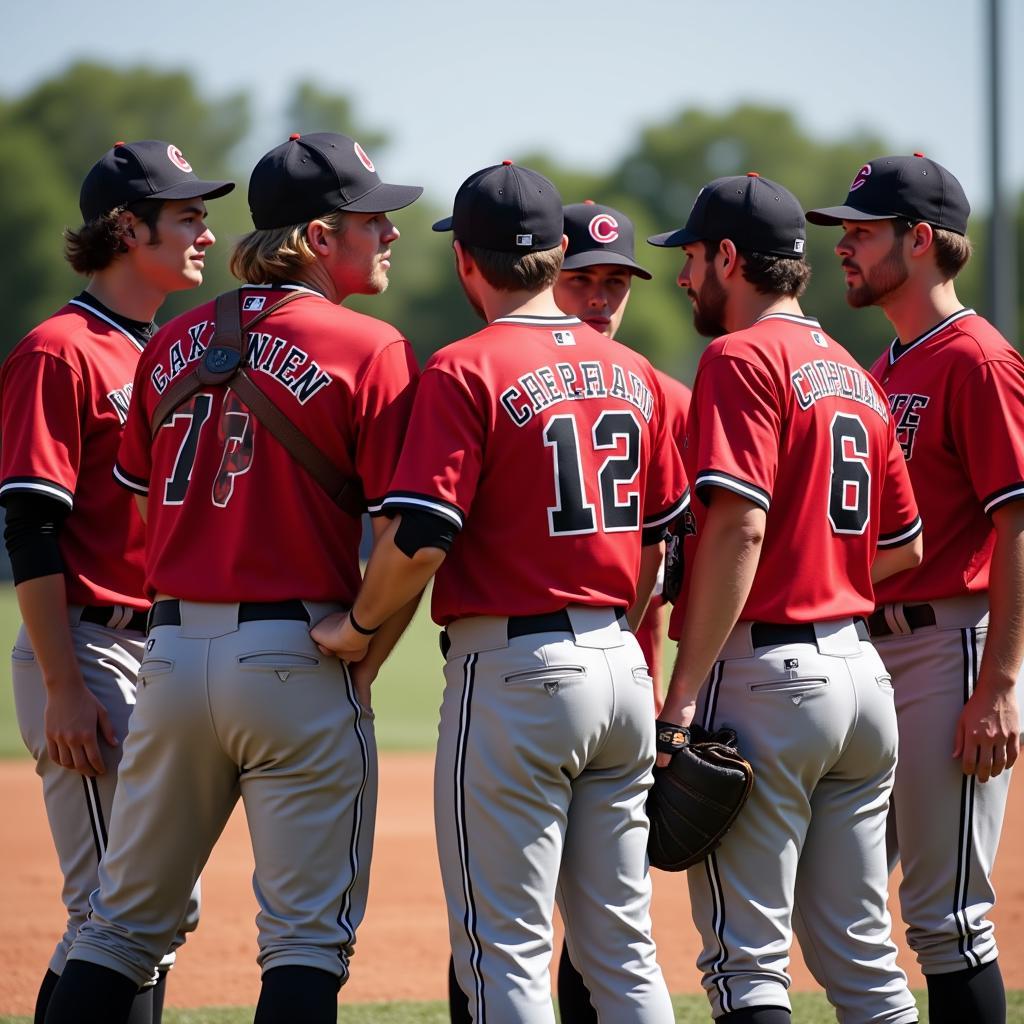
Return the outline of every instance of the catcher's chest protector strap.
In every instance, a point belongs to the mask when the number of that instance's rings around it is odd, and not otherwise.
[[[151,434],[155,434],[171,414],[204,387],[224,385],[234,391],[261,423],[302,467],[306,470],[336,504],[349,514],[358,518],[366,508],[359,480],[342,473],[266,394],[254,382],[250,376],[242,333],[238,290],[218,295],[215,312],[216,324],[213,339],[203,356],[192,370],[172,384],[156,407],[151,420]],[[254,317],[246,326],[247,333],[272,313],[289,303],[303,297],[304,292],[291,292]]]

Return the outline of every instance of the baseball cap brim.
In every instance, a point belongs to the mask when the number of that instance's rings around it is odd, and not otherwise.
[[[450,216],[436,222],[432,226],[432,230],[436,232],[444,232],[453,230],[453,216]]]
[[[423,187],[390,184],[382,182],[361,196],[338,208],[347,212],[364,213],[379,213],[395,211],[407,207],[422,195]]]
[[[161,191],[152,194],[149,198],[164,200],[175,200],[195,198],[212,199],[222,197],[235,189],[235,182],[220,181],[186,180]]]
[[[647,240],[648,244],[661,247],[678,247],[703,240],[700,235],[688,230],[684,227],[676,230],[651,236]]]
[[[587,250],[566,257],[562,265],[562,269],[575,269],[589,266],[608,265],[618,265],[630,268],[636,276],[649,281],[653,275],[633,260],[624,254],[606,250]]]
[[[831,226],[840,225],[844,220],[855,221],[867,221],[893,219],[899,215],[892,213],[873,213],[861,210],[854,206],[842,206],[806,211],[805,216],[807,221],[820,226]]]

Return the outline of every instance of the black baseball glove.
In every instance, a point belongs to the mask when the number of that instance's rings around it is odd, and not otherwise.
[[[682,727],[659,721],[657,725],[658,752],[672,753],[672,759],[666,768],[654,768],[654,782],[647,798],[646,809],[650,824],[648,851],[651,865],[666,871],[681,871],[701,861],[718,846],[736,818],[752,790],[754,779],[752,765],[737,751],[735,731],[725,728],[710,734],[699,726]]]

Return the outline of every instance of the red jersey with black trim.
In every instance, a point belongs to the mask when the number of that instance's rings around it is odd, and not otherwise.
[[[878,603],[922,602],[987,590],[995,536],[991,514],[1006,503],[1024,499],[1024,361],[994,327],[971,309],[961,309],[906,346],[895,341],[871,369],[886,393],[924,520],[924,556],[921,565],[883,580],[875,587]]]
[[[685,539],[689,549],[698,541],[707,501],[715,487],[733,491],[766,510],[766,527],[758,567],[740,619],[778,623],[801,623],[868,614],[876,606],[869,571],[877,549],[909,543],[922,531],[916,503],[885,396],[877,384],[812,318],[778,313],[762,317],[749,328],[716,339],[705,350],[698,367],[689,417],[684,461],[699,500],[693,504],[697,536]],[[670,620],[670,636],[679,637],[686,601],[679,601]],[[685,564],[692,565],[692,550],[687,550]]]
[[[441,625],[463,616],[543,614],[573,604],[628,607],[635,597],[643,530],[660,530],[683,511],[689,499],[682,464],[665,424],[665,401],[655,371],[643,357],[572,317],[513,316],[497,319],[480,332],[438,351],[428,362],[418,388],[407,441],[384,506],[386,510],[423,509],[446,518],[460,530],[433,583],[433,618]]]
[[[8,356],[0,370],[0,499],[18,491],[37,494],[61,501],[70,510],[59,532],[58,543],[64,564],[68,603],[95,606],[118,604],[141,610],[149,606],[144,591],[143,560],[144,527],[132,497],[116,486],[111,473],[129,409],[135,371],[143,344],[128,331],[79,296],[31,331]]]
[[[343,512],[234,394],[221,386],[200,391],[168,418],[151,439],[150,419],[167,387],[201,357],[215,332],[213,301],[170,321],[147,347],[136,374],[135,395],[115,469],[117,480],[137,494],[148,495],[146,581],[148,592],[201,602],[270,601],[293,599],[351,602],[361,581],[358,557],[361,521]],[[241,289],[242,322],[252,379],[344,474],[360,478],[370,514],[378,514],[404,438],[418,369],[408,342],[391,325],[333,304],[318,292],[299,286],[246,286]],[[291,290],[308,293],[262,320],[255,331],[245,332],[245,322]]]

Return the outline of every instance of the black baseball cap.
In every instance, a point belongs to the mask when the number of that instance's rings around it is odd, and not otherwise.
[[[649,280],[653,276],[634,260],[634,226],[626,215],[615,209],[586,200],[582,203],[568,205],[563,208],[565,234],[568,238],[568,245],[562,269],[570,269],[609,264],[628,267],[636,276]]]
[[[254,228],[261,230],[304,224],[337,210],[362,213],[381,213],[402,209],[416,200],[423,192],[422,187],[382,183],[370,158],[354,139],[339,133],[319,132],[302,135],[292,134],[287,141],[271,150],[260,159],[250,176],[248,198]]]
[[[235,183],[228,181],[207,181],[199,179],[178,147],[165,141],[144,140],[130,143],[118,142],[91,168],[83,182],[80,193],[80,208],[84,221],[89,222],[115,209],[145,199],[167,200],[197,198],[212,199],[225,195],[234,189]]]
[[[806,226],[802,208],[794,195],[781,185],[754,172],[745,175],[718,178],[702,188],[693,205],[685,227],[648,238],[649,244],[665,247],[678,247],[702,240],[717,241],[729,238],[740,251],[790,258],[803,259],[806,239]]]
[[[549,250],[559,245],[563,234],[563,210],[561,198],[554,184],[538,172],[506,162],[480,170],[465,180],[456,193],[452,215],[434,224],[433,231],[454,231],[455,238],[466,244],[493,251],[520,253]]]
[[[920,152],[909,156],[894,156],[879,158],[862,166],[852,182],[845,205],[808,211],[806,220],[817,225],[838,225],[844,220],[873,220],[905,218],[913,222],[924,222],[962,235],[966,234],[970,206],[961,184],[951,172]]]

